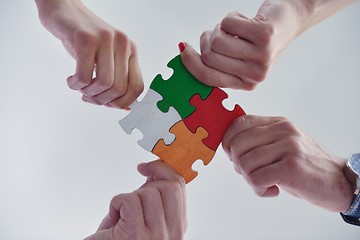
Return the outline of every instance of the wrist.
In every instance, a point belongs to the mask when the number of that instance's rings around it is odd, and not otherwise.
[[[311,26],[312,26],[311,21],[312,17],[316,14],[316,5],[314,0],[301,0],[303,1],[295,0],[287,0],[285,1],[280,1],[279,5],[280,4],[286,6],[285,10],[288,14],[287,18],[292,18],[293,20],[292,26],[294,30],[293,38],[295,38],[304,32]],[[287,20],[282,20],[285,21]]]
[[[344,174],[345,176],[351,184],[352,197],[352,201],[348,209],[340,213],[345,222],[355,225],[356,225],[360,226],[360,153],[356,153],[354,154],[353,154],[347,159],[346,164],[344,167]]]
[[[284,47],[304,31],[303,26],[307,16],[307,11],[298,1],[286,0],[269,0],[264,2],[257,13],[256,17],[262,21],[270,23],[273,28],[275,35],[277,35],[281,43]]]
[[[45,23],[53,11],[58,8],[66,6],[70,6],[74,4],[78,4],[81,3],[81,0],[35,0],[35,1],[37,8],[40,21],[45,25],[44,23]]]
[[[338,12],[355,1],[356,0],[340,0],[336,1],[330,0],[300,0],[302,1],[294,0],[286,0],[294,6],[295,6],[300,15],[299,15],[302,23],[302,27],[299,33],[303,32],[322,21],[327,18]]]
[[[346,212],[350,207],[354,197],[354,193],[356,188],[356,183],[354,186],[354,183],[348,179],[348,178],[346,175],[346,164],[347,160],[345,159],[340,159],[341,167],[342,165],[343,174],[342,182],[341,186],[343,191],[342,190],[343,200],[343,204],[340,208],[339,212]]]

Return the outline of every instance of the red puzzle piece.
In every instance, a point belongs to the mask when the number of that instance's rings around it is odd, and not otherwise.
[[[222,104],[222,101],[228,97],[227,93],[219,88],[213,88],[209,96],[203,101],[199,95],[194,95],[190,100],[190,104],[196,107],[196,109],[193,113],[183,120],[186,125],[190,131],[195,132],[198,127],[203,127],[207,131],[209,136],[203,140],[204,145],[215,151],[221,142],[225,133],[235,118],[242,116],[246,114],[242,108],[238,105],[235,105],[234,110],[230,111],[225,108]]]

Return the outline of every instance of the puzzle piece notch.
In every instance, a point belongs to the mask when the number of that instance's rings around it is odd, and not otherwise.
[[[190,115],[191,113],[195,111],[195,107],[190,105],[189,101],[192,96],[196,94],[200,95],[202,99],[206,99],[210,93],[213,88],[200,82],[186,69],[181,60],[181,56],[178,55],[170,61],[167,65],[168,67],[173,69],[173,73],[168,80],[164,80],[161,74],[158,74],[151,83],[150,88],[154,90],[160,94],[164,98],[157,103],[158,108],[163,112],[167,112],[172,105],[178,112],[183,119]]]
[[[202,140],[208,136],[206,130],[200,127],[193,133],[187,128],[183,121],[180,121],[171,128],[170,132],[176,135],[175,141],[170,145],[166,145],[163,140],[159,140],[155,146],[152,152],[169,165],[173,168],[181,175],[184,177],[186,183],[188,183],[194,179],[198,174],[196,171],[192,170],[192,166],[194,162],[200,159],[206,165],[210,163],[216,152],[203,144]]]
[[[162,96],[155,91],[150,88],[140,103],[136,101],[130,105],[131,111],[126,117],[119,121],[120,126],[122,127],[127,134],[131,134],[132,130],[136,128],[142,132],[143,136],[142,140],[138,140],[138,144],[147,151],[151,152],[158,140],[163,139],[166,144],[171,144],[175,139],[175,135],[170,133],[169,130],[175,123],[181,121],[181,117],[178,113],[174,108],[170,107],[168,112],[164,113],[159,110],[156,105],[157,102],[162,99]]]
[[[235,105],[234,109],[230,111],[224,107],[222,103],[224,99],[228,98],[228,94],[219,88],[213,88],[213,89],[209,96],[203,101],[199,95],[194,95],[190,100],[190,104],[194,106],[196,109],[193,113],[183,120],[188,129],[194,133],[198,127],[202,127],[208,132],[209,136],[203,140],[203,143],[211,149],[215,151],[221,142],[225,133],[231,124],[237,117],[242,116],[246,114],[242,108],[238,105]]]

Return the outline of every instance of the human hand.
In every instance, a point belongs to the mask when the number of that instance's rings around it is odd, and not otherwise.
[[[63,0],[36,0],[39,12],[39,17],[43,25],[55,36],[61,41],[68,52],[76,61],[76,70],[74,75],[68,77],[67,81],[68,85],[71,89],[80,91],[83,95],[83,101],[99,105],[105,105],[109,107],[126,108],[140,95],[144,87],[138,60],[138,56],[135,43],[129,39],[127,35],[108,24],[98,17],[82,4],[80,0],[65,1]]]
[[[266,197],[278,196],[280,188],[296,196],[328,210],[339,212],[346,212],[351,204],[353,196],[353,192],[351,184],[346,178],[343,172],[343,168],[345,164],[345,160],[334,156],[325,150],[313,139],[302,132],[286,119],[282,117],[263,117],[247,115],[237,118],[230,127],[224,137],[223,142],[223,146],[224,150],[232,161],[237,172],[243,175],[245,179],[259,196]]]
[[[204,32],[201,36],[200,43],[201,55],[198,54],[190,45],[186,43],[186,48],[181,54],[183,62],[187,69],[198,79],[208,85],[212,86],[248,90],[254,89],[256,85],[265,79],[270,69],[274,65],[280,54],[292,40],[304,30],[304,7],[295,1],[286,1],[268,0],[263,3],[255,17],[250,19],[237,12],[230,12],[213,30]]]
[[[132,193],[122,194],[115,196],[111,201],[108,215],[105,217],[96,233],[85,239],[87,240],[101,240],[105,239],[112,240],[137,240],[182,240],[187,227],[186,208],[186,200],[185,183],[184,179],[180,176],[171,168],[159,160],[148,163],[139,165],[138,170],[141,174],[147,177],[146,183]]]

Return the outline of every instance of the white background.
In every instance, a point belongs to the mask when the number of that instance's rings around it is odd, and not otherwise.
[[[145,179],[135,171],[138,163],[155,159],[155,157],[138,146],[136,140],[142,136],[137,132],[129,137],[116,122],[126,116],[126,112],[82,103],[80,93],[68,89],[65,79],[74,72],[75,62],[66,52],[60,42],[43,28],[38,19],[34,1],[0,0],[0,73],[0,240],[63,240],[82,239],[94,232],[108,208],[109,202],[114,195],[136,189]],[[360,3],[358,2],[333,17],[309,30],[293,42],[282,55],[265,81],[253,92],[230,91],[226,107],[239,103],[248,114],[286,116],[334,154],[345,157],[354,152],[360,152]],[[199,163],[194,167],[199,170],[199,177],[188,186],[188,213],[189,227],[185,239],[302,239],[360,239],[360,229],[344,223],[339,214],[329,212],[282,192],[278,198],[263,199],[256,196],[240,175],[236,173],[220,147],[212,163],[205,168]],[[137,43],[146,89],[157,73],[171,74],[166,66],[167,62],[178,53],[177,42],[186,41],[199,49],[199,35],[205,30],[213,28],[229,11],[236,10],[250,17],[254,16],[262,1],[159,1],[133,1],[88,0],[84,3],[97,14],[112,25],[126,32]]]

